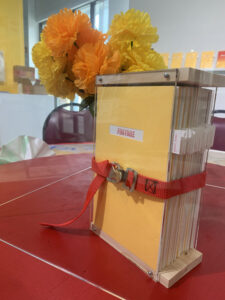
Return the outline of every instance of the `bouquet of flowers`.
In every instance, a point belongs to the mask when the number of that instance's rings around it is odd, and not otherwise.
[[[41,82],[45,87],[48,93],[57,97],[68,98],[73,101],[76,93],[84,99],[81,104],[83,108],[88,107],[93,114],[93,108],[95,89],[95,79],[96,75],[153,70],[166,68],[162,56],[150,47],[158,40],[157,29],[151,25],[150,15],[137,10],[131,9],[126,12],[115,16],[107,34],[104,34],[96,29],[92,28],[91,21],[87,15],[78,11],[72,12],[72,10],[66,8],[58,13],[49,17],[41,35],[41,41],[34,45],[32,52],[33,61],[38,70]]]

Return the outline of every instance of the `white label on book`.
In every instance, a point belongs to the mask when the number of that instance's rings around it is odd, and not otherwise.
[[[144,134],[143,130],[139,130],[130,128],[122,127],[118,126],[110,125],[110,134],[118,136],[125,138],[126,138],[138,141],[143,141],[143,134]]]

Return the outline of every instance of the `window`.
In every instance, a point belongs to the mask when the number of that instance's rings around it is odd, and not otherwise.
[[[94,27],[99,30],[105,33],[108,31],[108,13],[109,9],[108,5],[108,1],[103,0],[101,1],[96,1],[95,5],[94,16]]]

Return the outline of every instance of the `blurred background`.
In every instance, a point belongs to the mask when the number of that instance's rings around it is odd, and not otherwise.
[[[224,0],[217,0],[213,1],[205,0],[196,1],[192,0],[162,0],[158,1],[150,0],[98,0],[94,1],[80,0],[0,0],[0,146],[21,135],[27,135],[42,138],[42,131],[45,120],[51,111],[58,106],[71,101],[67,99],[62,99],[46,94],[45,88],[40,83],[37,72],[32,61],[32,48],[40,39],[40,35],[46,23],[47,18],[65,7],[80,10],[89,16],[94,27],[106,33],[115,14],[126,11],[130,8],[135,8],[150,14],[153,26],[158,27],[159,40],[155,45],[155,50],[162,54],[166,64],[169,68],[186,67],[195,67],[217,73],[225,74],[225,40],[224,36],[225,20],[224,16],[225,4]],[[220,110],[225,110],[225,89],[219,88],[215,109]],[[74,103],[80,103],[80,97],[76,96]],[[79,109],[75,106],[66,109]]]

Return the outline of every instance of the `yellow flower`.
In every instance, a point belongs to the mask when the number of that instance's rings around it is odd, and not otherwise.
[[[166,69],[166,66],[162,57],[160,54],[153,50],[135,49],[130,49],[130,50],[123,53],[124,63],[121,68],[122,73],[123,72],[130,72],[147,71],[161,69]]]
[[[108,33],[111,37],[109,42],[115,51],[117,49],[122,52],[127,49],[132,48],[142,47],[150,48],[153,43],[157,42],[158,38],[157,31],[157,27],[152,27],[150,17],[147,13],[144,13],[138,10],[131,9],[124,13],[123,12],[119,15],[115,15],[111,25],[109,29]]]
[[[151,45],[158,40],[157,29],[158,28],[152,27],[150,17],[147,13],[142,12],[138,10],[131,9],[124,13],[119,14],[121,15],[116,15],[113,20],[108,33],[111,37],[109,41],[109,44],[113,50],[118,49],[120,53],[121,59],[121,71],[124,72],[145,71],[166,68],[162,58],[158,53],[151,49]]]
[[[85,93],[91,94],[95,94],[95,79],[96,75],[103,74],[110,74],[119,72],[120,62],[120,57],[118,51],[112,53],[108,45],[106,45],[101,41],[96,42],[98,43],[92,44],[84,44],[77,52],[72,70],[73,70],[75,77],[75,84],[80,90],[84,90]]]
[[[108,36],[92,28],[89,17],[79,11],[72,12],[72,10],[65,9],[49,18],[41,36],[41,41],[34,46],[32,51],[33,61],[38,70],[41,82],[43,83],[48,93],[61,97],[73,99],[76,92],[84,98],[89,95],[93,95],[95,91],[95,76],[101,74],[114,74],[120,71],[124,72],[145,71],[166,68],[162,58],[158,53],[151,49],[151,45],[158,40],[157,29],[151,25],[150,16],[146,13],[131,9],[126,12],[115,16],[109,30],[110,39],[107,45],[103,44]]]
[[[32,51],[32,55],[33,61],[38,70],[41,82],[45,87],[47,92],[58,97],[69,98],[73,101],[76,89],[73,82],[74,77],[70,78],[71,74],[70,74],[68,66],[66,57],[54,58],[53,57],[50,50],[46,45],[43,40],[42,40],[33,47]]]

